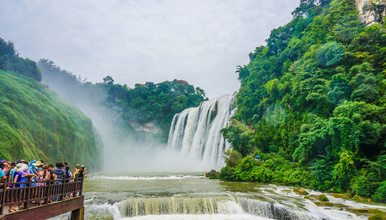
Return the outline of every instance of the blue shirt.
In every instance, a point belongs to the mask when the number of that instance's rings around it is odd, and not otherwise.
[[[6,175],[3,173],[4,172],[0,170],[0,178],[2,178],[4,176]]]
[[[18,171],[20,172],[15,172],[15,176],[18,175],[17,183],[18,182],[26,182],[28,181],[28,177],[27,176],[23,177],[22,176],[27,173],[29,172],[25,171]],[[15,186],[17,187],[16,188],[20,187],[24,187],[27,185],[25,184],[19,184]]]
[[[12,168],[10,171],[11,178],[11,182],[15,181],[14,180],[15,172],[15,168]]]

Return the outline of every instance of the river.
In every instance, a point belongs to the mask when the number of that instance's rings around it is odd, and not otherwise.
[[[386,206],[374,204],[363,204],[327,195],[330,202],[318,206],[309,199],[304,199],[304,196],[296,194],[292,187],[278,186],[270,184],[227,182],[205,178],[203,173],[171,174],[150,173],[144,174],[95,174],[87,176],[84,187],[85,194],[85,219],[196,219],[209,219],[213,220],[222,219],[344,219],[368,219],[364,210],[375,209],[386,211]],[[308,190],[312,198],[322,193]],[[56,219],[68,219],[69,214],[62,216]]]

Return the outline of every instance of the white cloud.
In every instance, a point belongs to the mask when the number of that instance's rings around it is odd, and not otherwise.
[[[53,60],[57,65],[93,82],[101,82],[106,75],[112,76],[116,82],[130,86],[148,81],[161,82],[166,80],[183,79],[196,86],[203,88],[210,98],[235,92],[240,87],[235,72],[237,65],[244,65],[248,63],[248,54],[257,46],[262,45],[272,29],[285,24],[291,20],[291,12],[299,4],[299,0],[239,0],[235,1],[225,0],[122,0],[107,1],[97,0],[58,0],[54,1],[46,0],[26,1],[1,0],[0,5],[0,37],[13,42],[22,56],[37,60],[44,57]]]

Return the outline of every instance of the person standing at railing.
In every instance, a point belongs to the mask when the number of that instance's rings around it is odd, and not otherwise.
[[[37,181],[39,178],[39,171],[38,171],[41,166],[44,165],[42,162],[38,161],[35,160],[35,162],[33,161],[31,162],[29,167],[29,171],[31,174],[35,174],[36,176],[37,177],[33,179],[33,181]]]
[[[48,181],[51,181],[56,180],[57,177],[55,173],[54,172],[54,168],[52,164],[49,164],[48,167],[49,174]],[[50,198],[49,197],[48,202],[52,202],[50,201],[54,198]]]
[[[78,175],[80,168],[80,164],[77,164],[75,168],[73,173],[72,174],[71,178],[73,178]]]
[[[65,177],[65,171],[63,169],[63,164],[61,163],[56,163],[56,167],[54,168],[54,172],[56,176],[56,182],[54,183],[62,183],[63,177],[64,175]]]
[[[22,162],[20,163],[18,163],[15,168],[15,174],[13,187],[15,188],[24,187],[26,186],[26,183],[22,183],[22,184],[19,182],[27,182],[29,177],[33,177],[37,175],[33,174],[30,174],[28,171],[28,165]],[[23,189],[22,190],[21,188],[19,197],[20,199],[23,193]],[[12,210],[9,211],[15,211],[18,209],[16,208],[15,208]]]
[[[24,182],[28,180],[28,177],[24,176],[23,178],[24,173],[25,174],[24,170],[28,169],[28,166],[26,164],[22,163],[18,163],[15,168],[14,179],[14,188],[17,188],[22,187],[21,184],[17,184],[20,182]]]
[[[0,182],[4,182],[6,180],[6,176],[2,170],[0,170]],[[1,161],[0,164],[0,169],[4,169],[4,165]]]
[[[54,168],[52,164],[50,164],[49,166],[48,164],[49,178],[48,180],[56,180],[56,174],[54,172]]]
[[[78,173],[78,175],[79,181],[83,179],[86,173],[86,169],[84,165],[81,165],[80,169]]]
[[[50,173],[48,169],[48,166],[47,165],[43,165],[41,171],[39,168],[38,175],[39,173],[38,178],[38,180],[43,181],[51,179],[48,177],[50,177]],[[39,183],[41,184],[36,184],[39,185],[44,185],[44,183]]]
[[[11,170],[10,168],[8,182],[12,183],[14,181],[14,177],[16,164],[17,163],[13,162],[9,165],[11,165]]]
[[[8,181],[9,183],[13,183],[14,182],[15,172],[16,162],[13,162],[9,165],[11,165],[11,168],[9,172],[9,176]],[[9,205],[9,207],[8,211],[11,212],[16,211],[17,205],[13,204],[11,205]],[[9,185],[8,185],[7,189],[9,188],[13,188],[13,185],[11,184]],[[14,197],[11,197],[11,202],[15,201],[14,200]]]
[[[65,171],[63,169],[63,164],[61,163],[56,163],[56,166],[53,171],[55,173],[56,177],[56,179],[55,184],[59,184],[63,183],[63,179],[65,176]],[[58,197],[54,197],[53,199],[54,201],[56,200],[60,200],[61,198],[59,195]],[[58,190],[60,190],[59,186],[57,189]]]
[[[15,175],[14,182],[27,182],[29,177],[34,178],[32,177],[36,177],[36,175],[34,174],[30,174],[28,171],[28,165],[27,165],[24,163],[19,163],[16,165],[15,172],[16,170]],[[25,187],[26,185],[26,183],[22,183],[24,184],[18,184],[16,187],[16,188],[21,187]]]
[[[65,168],[65,178],[67,179],[69,179],[65,181],[68,182],[69,182],[70,177],[71,179],[72,175],[72,174],[69,167],[67,165]]]
[[[72,174],[70,170],[70,167],[69,167],[67,162],[64,162],[64,166],[65,176],[66,179],[70,179],[72,176]],[[66,180],[66,182],[69,182],[69,180]]]

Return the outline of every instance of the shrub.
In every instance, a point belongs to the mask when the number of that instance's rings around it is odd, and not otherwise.
[[[380,186],[376,191],[374,195],[372,197],[373,200],[380,202],[386,202],[386,181],[383,181]]]
[[[234,181],[235,179],[234,175],[235,169],[235,168],[227,166],[223,168],[222,168],[220,173],[219,176],[220,180],[227,181]]]

